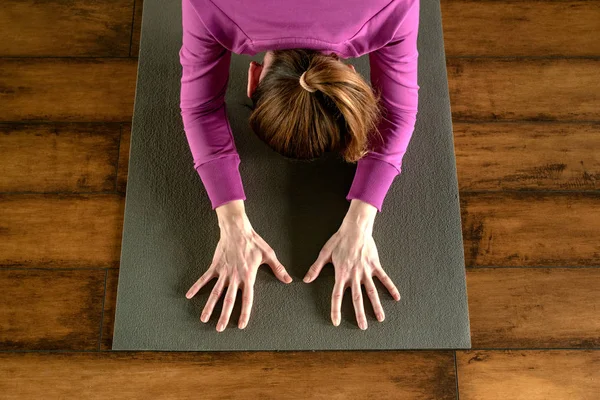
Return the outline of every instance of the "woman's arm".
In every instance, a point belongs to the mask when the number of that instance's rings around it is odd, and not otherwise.
[[[216,41],[201,20],[189,0],[182,0],[182,16],[183,38],[179,56],[182,69],[180,105],[184,127],[191,152],[193,156],[194,167],[200,176],[212,204],[213,209],[230,201],[246,199],[239,171],[240,159],[234,141],[227,115],[225,95],[228,84],[231,56],[231,52]]]
[[[383,201],[394,179],[401,171],[401,164],[414,130],[418,106],[418,91],[420,87],[417,83],[418,59],[417,40],[419,24],[420,5],[419,0],[412,0],[405,16],[394,37],[386,46],[369,53],[371,81],[373,88],[381,92],[381,100],[384,111],[384,117],[378,126],[383,142],[375,134],[369,146],[370,152],[357,163],[357,169],[347,200],[358,199],[371,204],[381,211]]]

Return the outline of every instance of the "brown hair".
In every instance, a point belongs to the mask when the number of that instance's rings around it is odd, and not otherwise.
[[[251,97],[253,106],[249,121],[251,128],[259,138],[277,152],[286,157],[296,159],[313,159],[319,157],[326,151],[339,151],[346,162],[354,162],[366,155],[370,134],[378,133],[377,126],[382,114],[379,101],[380,97],[362,77],[340,61],[336,54],[327,55],[315,50],[307,49],[273,50],[272,63]],[[299,79],[305,71],[304,80],[308,87],[317,91],[310,92],[301,86]]]

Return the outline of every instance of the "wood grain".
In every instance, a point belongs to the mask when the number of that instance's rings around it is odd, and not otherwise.
[[[119,262],[125,198],[119,194],[72,195],[54,194],[25,194],[23,195],[0,195],[0,266],[25,267],[69,268],[78,267],[95,267],[102,268],[118,266]]]
[[[0,121],[57,121],[80,122],[131,122],[137,74],[137,60],[124,58],[119,59],[93,58],[0,58],[0,101],[3,105],[0,115]]]
[[[0,15],[0,56],[128,56],[130,47],[131,19],[133,4],[132,0],[106,0],[98,1],[76,0],[3,0]]]
[[[485,1],[463,0],[441,0],[441,7],[446,56],[598,56],[600,52],[600,41],[590,32],[600,32],[600,8],[596,1],[551,1],[526,1],[504,0]]]
[[[504,56],[508,55],[543,56],[595,56],[600,54],[600,43],[588,32],[597,32],[600,28],[600,10],[595,2],[583,1],[542,1],[538,2],[498,1],[489,2],[444,0],[441,2],[446,54],[450,56]],[[41,3],[34,0],[6,0],[0,16],[0,37],[7,38],[0,45],[0,56],[138,56],[143,0],[135,0],[135,8],[132,0],[105,0],[101,2],[50,0]],[[132,11],[134,14],[133,33],[131,22]],[[560,27],[560,35],[556,34],[556,28]]]
[[[121,193],[126,193],[127,180],[128,176],[128,171],[130,151],[131,129],[132,126],[131,123],[127,123],[122,126],[120,146],[119,149],[118,170],[117,175],[117,184],[116,189]]]
[[[460,197],[465,257],[467,266],[594,266],[599,264],[600,252],[597,236],[600,218],[599,195],[595,193],[510,192],[498,193],[477,193],[461,192]],[[0,266],[93,267],[109,268],[118,267],[124,207],[124,194],[64,195],[60,194],[0,195]]]
[[[492,400],[526,400],[549,399],[557,400],[568,399],[596,400],[600,391],[600,350],[570,351],[561,350],[523,351],[457,351],[458,381],[461,400],[481,399]]]
[[[114,191],[116,184],[116,168],[118,159],[120,128],[118,124],[78,124],[66,123],[34,124],[26,123],[11,124],[0,124],[0,135],[1,139],[0,156],[0,192],[77,192]]]
[[[568,123],[538,122],[534,123],[516,122],[466,123],[458,122],[453,124],[459,190],[510,190],[531,189],[572,191],[600,190],[600,138],[600,123],[584,123],[576,124]]]
[[[107,269],[106,286],[104,302],[103,324],[102,328],[101,345],[101,350],[112,350],[112,344],[114,332],[114,324],[116,308],[116,302],[118,285],[119,269],[113,268]]]
[[[130,53],[130,56],[138,57],[140,48],[141,28],[142,23],[143,7],[143,0],[135,0],[135,5],[133,25],[132,36],[132,41]]]
[[[0,269],[0,350],[97,350],[99,343],[99,332],[101,320],[105,281],[105,270],[11,270]],[[6,393],[4,390],[0,390],[3,398]]]
[[[598,292],[600,285],[600,268],[512,268],[506,269],[483,268],[467,270],[467,282],[473,348],[583,348],[600,346],[600,322],[596,316],[600,303]],[[114,325],[114,318],[118,279],[118,269],[108,269],[107,274],[101,349],[111,350]],[[20,329],[21,335],[29,340],[21,339],[20,345],[26,348],[35,347],[41,340],[33,333],[25,334],[28,326],[22,325]],[[70,277],[69,285],[85,288],[89,276],[85,275]],[[50,270],[42,273],[47,282],[59,281],[64,274],[62,270],[56,270],[57,279]],[[85,320],[89,309],[83,308],[71,314],[75,320]],[[22,308],[9,310],[18,318],[26,311]],[[83,326],[82,330],[73,333],[85,336],[87,327]],[[13,285],[23,291],[28,285]],[[11,293],[9,299],[24,297]],[[56,304],[57,300],[51,300],[50,304]],[[83,280],[77,284],[76,279]]]
[[[467,286],[473,348],[577,348],[600,347],[600,319],[597,314],[600,307],[600,268],[483,268],[467,270]]]
[[[38,353],[0,354],[0,390],[5,400],[41,397],[45,398],[126,399],[138,398],[215,399],[229,398],[250,399],[364,399],[368,398],[387,399],[456,399],[456,394],[453,352],[354,352],[334,351],[330,352],[232,352],[202,353],[155,352],[135,353],[123,352],[42,354]]]
[[[600,230],[600,194],[596,192],[577,192],[571,193],[520,191],[506,191],[490,193],[460,192],[464,250],[466,266],[600,266],[600,242],[597,237]]]
[[[460,190],[541,189],[572,190],[597,190],[600,186],[600,153],[595,151],[600,145],[600,123],[541,123],[514,122],[468,123],[458,122],[453,124],[459,184]],[[131,123],[124,123],[119,144],[119,124],[101,123],[1,123],[2,146],[0,150],[0,191],[5,192],[88,192],[112,190],[114,186],[115,154],[118,150],[118,165],[117,190],[124,193],[126,188],[130,146]]]
[[[597,72],[600,68],[600,59],[577,59],[457,58],[448,57],[446,62],[453,119],[464,120],[538,120],[567,121],[600,121],[600,76]]]
[[[510,122],[455,122],[453,125],[459,189],[464,190],[544,189],[575,191],[588,190],[598,190],[600,186],[600,153],[595,150],[600,147],[600,123]],[[118,190],[124,192],[126,184],[131,130],[131,124],[123,124],[123,133],[119,162]]]
[[[600,119],[600,97],[596,88],[600,86],[600,75],[596,73],[600,66],[600,59],[556,59],[534,60],[470,58],[448,58],[447,62],[453,118],[461,120],[534,120],[577,121]],[[0,117],[3,121],[35,120],[54,121],[80,121],[131,122],[137,70],[137,60],[131,59],[0,59],[0,98],[8,105]]]
[[[534,347],[561,348],[580,348],[600,346],[600,321],[596,316],[600,303],[599,289],[600,283],[600,269],[596,268],[481,268],[467,270],[467,287],[473,348],[529,348]],[[118,270],[109,270],[106,293],[103,338],[103,349],[111,349],[118,278]]]

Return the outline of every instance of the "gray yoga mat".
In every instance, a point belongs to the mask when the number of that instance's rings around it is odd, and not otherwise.
[[[301,280],[328,238],[337,230],[350,203],[345,199],[356,168],[331,154],[311,163],[288,161],[263,144],[248,127],[251,101],[246,95],[248,65],[251,60],[262,61],[264,52],[253,56],[232,54],[230,79],[226,99],[229,119],[241,160],[240,171],[247,195],[246,210],[253,227],[270,244],[295,280],[287,286],[276,279],[267,264],[260,267],[256,280],[254,304],[249,324],[243,331],[236,328],[241,306],[240,290],[227,329],[220,333],[215,329],[222,307],[222,296],[207,324],[200,322],[200,314],[217,279],[211,281],[190,301],[184,294],[209,266],[219,238],[217,219],[201,181],[193,166],[181,119],[179,105],[181,68],[177,54],[181,45],[181,1],[145,0],[131,141],[121,259],[113,341],[113,350],[166,350],[189,351],[248,350],[325,350],[470,348],[470,339],[461,220],[439,0],[422,0],[418,42],[420,99],[417,123],[403,163],[402,173],[397,176],[375,221],[374,235],[383,267],[396,284],[403,299],[396,303],[381,283],[374,278],[387,319],[378,323],[363,287],[368,326],[364,332],[357,327],[349,287],[344,295],[340,327],[333,326],[330,319],[331,294],[334,282],[333,265],[326,265],[317,280],[307,285]],[[362,75],[369,79],[368,54],[349,60]]]

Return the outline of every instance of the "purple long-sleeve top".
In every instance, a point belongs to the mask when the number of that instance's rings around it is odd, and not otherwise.
[[[418,59],[417,40],[419,21],[419,0],[312,0],[296,1],[272,0],[182,0],[183,41],[179,54],[182,70],[180,105],[185,132],[193,158],[194,166],[204,184],[213,209],[230,201],[246,198],[239,170],[240,158],[236,148],[227,115],[225,99],[232,52],[252,56],[262,51],[297,48],[307,48],[320,51],[325,54],[335,53],[341,58],[355,58],[368,53],[372,87],[381,90],[381,101],[386,113],[378,127],[383,139],[371,143],[368,154],[358,161],[354,178],[346,199],[358,199],[371,204],[381,211],[384,199],[394,179],[401,171],[401,164],[415,126],[418,101],[417,66]]]

